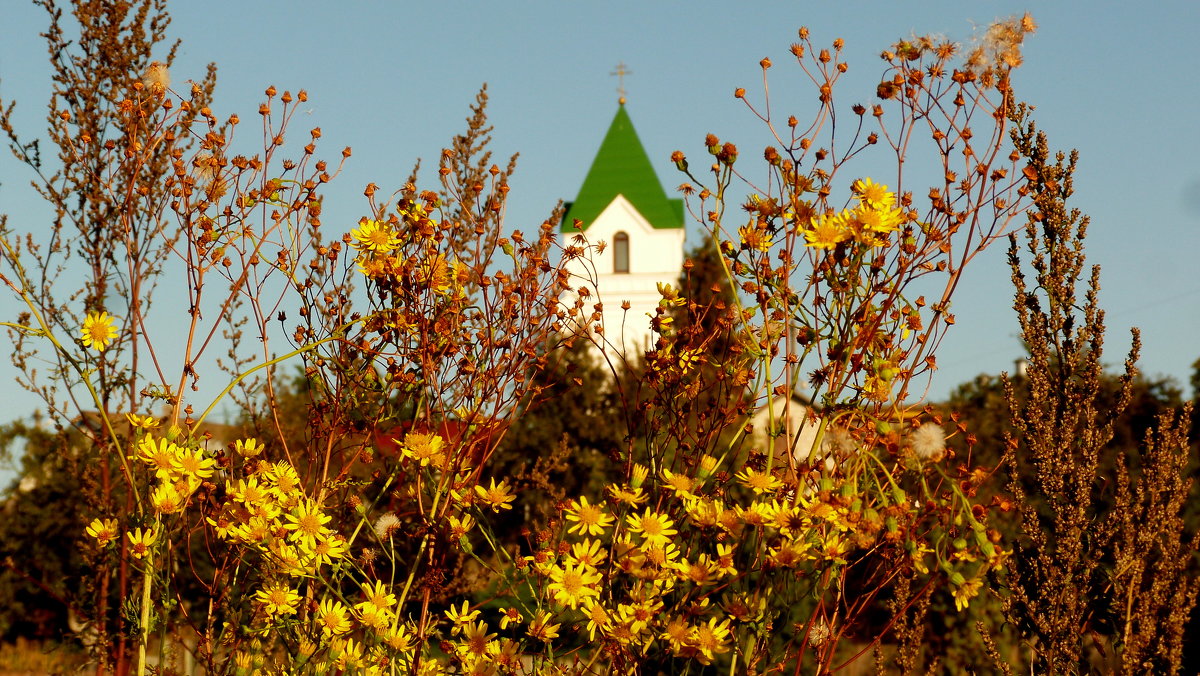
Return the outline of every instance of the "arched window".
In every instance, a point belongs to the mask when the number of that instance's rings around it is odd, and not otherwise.
[[[614,264],[614,273],[630,273],[630,246],[628,233],[623,232],[619,232],[615,234],[613,242]]]

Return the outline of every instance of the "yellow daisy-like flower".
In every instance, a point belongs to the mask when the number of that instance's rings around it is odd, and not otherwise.
[[[953,592],[956,608],[960,612],[964,610],[969,606],[970,600],[977,595],[981,587],[981,580],[972,578],[974,579],[964,581],[963,583],[956,586]]]
[[[155,543],[157,538],[157,533],[153,528],[149,528],[144,531],[140,528],[136,528],[134,532],[127,532],[127,537],[130,547],[130,552],[133,557],[137,559],[141,559],[147,556]]]
[[[331,531],[324,525],[331,520],[330,516],[322,512],[321,506],[314,501],[304,498],[291,512],[284,516],[287,521],[284,525],[285,529],[292,531],[289,540],[299,540],[303,543],[313,544],[319,539],[326,537]]]
[[[537,613],[528,626],[527,632],[530,638],[544,642],[549,642],[553,639],[558,637],[558,630],[562,624],[551,624],[552,615],[548,612],[543,610]]]
[[[228,496],[232,499],[247,505],[253,505],[271,501],[272,495],[265,486],[261,485],[257,476],[252,476],[238,480],[232,484],[227,484]]]
[[[609,485],[606,489],[611,497],[619,502],[632,506],[636,506],[645,502],[647,498],[643,491],[640,487]]]
[[[380,610],[373,605],[360,603],[355,606],[358,616],[359,621],[364,627],[368,627],[378,632],[385,630],[390,626],[394,619],[393,615],[390,611]]]
[[[609,526],[614,522],[614,518],[605,511],[601,506],[589,503],[586,496],[581,496],[578,501],[574,501],[564,511],[567,520],[574,523],[568,529],[568,533],[586,535],[602,535]]]
[[[252,458],[262,453],[264,447],[257,439],[251,438],[243,440],[239,440],[235,442],[235,451],[245,458]]]
[[[733,560],[734,549],[734,545],[729,544],[717,543],[718,558],[716,564],[717,568],[717,572],[724,576],[734,576],[738,574]]]
[[[262,604],[268,615],[273,616],[296,614],[296,607],[300,599],[299,595],[284,582],[276,581],[256,592],[255,599]]]
[[[465,514],[460,518],[454,515],[449,515],[450,533],[451,539],[457,540],[463,537],[475,527],[476,523],[472,516],[468,514]]]
[[[137,429],[150,430],[157,428],[160,424],[160,420],[148,415],[143,417],[129,412],[126,417],[131,426]]]
[[[284,506],[288,508],[294,506],[299,502],[300,496],[301,481],[295,469],[288,462],[280,461],[269,466],[265,477],[272,483],[276,495]]]
[[[731,621],[727,618],[718,623],[717,618],[713,617],[705,624],[701,624],[694,628],[693,641],[695,647],[699,652],[697,660],[706,665],[710,664],[716,655],[730,651],[729,642],[730,633],[729,626]]]
[[[474,490],[479,499],[490,506],[496,513],[503,509],[511,509],[511,504],[515,499],[515,495],[511,494],[511,489],[504,480],[497,485],[493,476],[487,489],[479,485],[475,486]]]
[[[377,580],[372,584],[362,584],[361,589],[366,600],[356,605],[356,609],[362,610],[365,607],[369,606],[381,611],[387,610],[396,603],[396,598],[381,581]]]
[[[666,487],[671,489],[678,498],[690,498],[695,497],[693,493],[696,483],[693,478],[681,473],[674,473],[669,469],[664,467],[660,473],[663,481]]]
[[[442,451],[444,441],[441,436],[435,434],[419,433],[407,433],[402,446],[402,455],[417,462],[422,466],[429,466],[440,467],[443,463],[444,455]]]
[[[739,227],[739,235],[743,246],[752,249],[763,252],[769,251],[773,243],[772,235],[764,229],[761,229],[753,224]]]
[[[843,215],[825,214],[813,219],[810,228],[804,231],[804,236],[807,242],[806,246],[821,249],[834,249],[840,243],[850,239],[850,233],[845,226]]]
[[[570,552],[565,558],[566,561],[578,565],[586,565],[594,568],[599,566],[607,557],[607,550],[601,547],[599,540],[595,540],[585,539],[584,541],[573,545]]]
[[[151,504],[155,511],[164,514],[172,514],[183,510],[185,499],[176,489],[171,483],[163,483],[156,487],[151,496]]]
[[[780,480],[770,473],[757,471],[752,468],[746,467],[743,471],[736,474],[736,478],[744,485],[750,488],[757,494],[761,494],[774,491],[783,485]]]
[[[117,522],[113,519],[101,519],[97,518],[91,522],[85,530],[86,534],[96,539],[101,546],[106,546],[117,538]]]
[[[457,609],[452,605],[445,613],[446,617],[453,623],[460,626],[467,624],[472,621],[480,614],[480,610],[469,611],[469,601],[463,600],[461,610]]]
[[[426,263],[423,272],[426,281],[433,292],[440,295],[446,293],[451,287],[452,278],[458,275],[452,275],[451,269],[444,254],[439,253],[429,258]]]
[[[467,623],[462,630],[462,636],[457,647],[460,654],[481,657],[488,654],[497,634],[489,634],[487,625],[482,621],[473,623]]]
[[[852,185],[852,189],[861,202],[870,206],[879,208],[892,207],[895,203],[895,194],[888,190],[888,186],[875,183],[870,177],[856,180]]]
[[[317,624],[324,636],[329,637],[338,636],[348,632],[351,628],[351,622],[346,607],[336,600],[332,599],[325,599],[320,604],[314,616]]]
[[[641,516],[631,514],[627,516],[627,522],[632,532],[641,534],[645,541],[652,544],[666,544],[671,536],[677,533],[672,520],[664,515],[647,508]]]
[[[720,501],[707,498],[694,498],[685,501],[687,512],[695,524],[702,527],[711,527],[717,525],[721,514],[723,510],[723,506]]]
[[[547,590],[553,599],[561,605],[575,609],[586,598],[599,596],[599,591],[593,586],[601,580],[601,574],[589,566],[566,563],[564,567],[553,566],[550,574],[552,581]]]
[[[301,539],[301,549],[313,559],[313,565],[319,566],[331,563],[333,559],[342,558],[348,550],[348,544],[342,536],[335,534],[329,536],[322,536],[311,542]]]
[[[162,479],[170,479],[177,471],[176,463],[183,450],[176,444],[166,439],[157,439],[148,435],[139,440],[136,450],[137,457],[154,470],[157,478]]]
[[[81,331],[81,341],[84,347],[94,349],[99,352],[104,351],[107,347],[117,336],[117,330],[114,325],[115,318],[106,312],[89,312],[85,319]]]
[[[684,619],[679,617],[673,617],[667,623],[665,629],[658,637],[668,642],[674,653],[679,654],[685,647],[691,635],[691,630]]]
[[[500,624],[501,631],[507,629],[508,625],[514,623],[518,623],[522,620],[519,609],[515,608],[501,608],[500,611],[501,615]]]
[[[362,251],[389,253],[400,246],[400,240],[391,230],[387,224],[377,220],[363,218],[360,222],[360,227],[351,232],[352,244],[357,250]]]
[[[587,629],[589,633],[590,640],[595,641],[595,634],[598,629],[601,631],[602,635],[608,631],[612,625],[612,621],[608,612],[603,605],[600,604],[598,599],[585,599],[584,604],[584,612],[588,620]]]
[[[183,450],[177,457],[175,463],[177,469],[190,478],[202,479],[212,477],[217,460],[205,456],[201,449],[193,449],[189,450]]]
[[[403,653],[407,653],[411,651],[415,644],[415,637],[412,631],[404,624],[400,624],[393,628],[389,627],[385,629],[382,637],[385,644],[393,650]]]
[[[898,209],[885,207],[875,207],[862,205],[853,212],[855,217],[865,230],[878,234],[884,234],[896,231],[904,221],[904,212]]]

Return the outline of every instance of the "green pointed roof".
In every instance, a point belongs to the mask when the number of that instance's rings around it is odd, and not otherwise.
[[[564,232],[574,231],[573,222],[576,218],[582,221],[585,230],[618,195],[623,195],[655,229],[683,228],[683,200],[668,198],[622,104],[619,108],[588,172],[576,200],[568,204],[562,225]]]

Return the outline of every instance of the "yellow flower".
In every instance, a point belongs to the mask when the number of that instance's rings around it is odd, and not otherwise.
[[[584,565],[592,567],[598,567],[607,557],[607,551],[600,547],[600,541],[585,539],[584,541],[573,545],[570,553],[566,556],[565,560],[578,565]]]
[[[184,450],[179,453],[175,462],[176,468],[188,477],[200,479],[208,478],[213,475],[216,462],[214,458],[205,457],[203,451],[199,449],[194,449],[190,451]]]
[[[344,673],[357,673],[363,666],[363,647],[361,643],[356,644],[352,638],[347,638],[344,643],[340,642],[335,643],[334,647],[337,654],[334,666],[339,669]]]
[[[706,554],[701,553],[693,563],[685,560],[672,564],[677,576],[683,580],[689,581],[700,587],[712,585],[720,575],[717,564]]]
[[[469,611],[469,601],[463,600],[461,611],[457,609],[452,605],[445,613],[447,618],[456,625],[464,625],[474,620],[480,614],[479,610]]]
[[[469,514],[465,514],[460,518],[454,515],[449,515],[450,531],[450,538],[456,541],[463,537],[475,527],[475,521]]]
[[[157,419],[148,415],[144,417],[131,413],[127,413],[126,417],[132,427],[144,430],[151,430],[157,428],[161,422]]]
[[[731,621],[727,618],[718,623],[717,617],[709,618],[708,623],[698,625],[694,630],[693,639],[695,646],[701,654],[696,659],[706,666],[711,663],[715,655],[728,652],[730,648],[728,644],[730,634],[729,627]]]
[[[600,581],[601,575],[594,569],[588,566],[566,563],[564,567],[553,566],[550,575],[553,582],[546,587],[548,592],[556,602],[564,606],[576,609],[581,601],[589,597],[598,596],[599,592],[593,585]]]
[[[235,442],[235,451],[245,458],[252,458],[262,453],[264,447],[260,442],[253,438],[249,438],[244,440],[239,440]]]
[[[460,654],[482,657],[488,653],[496,634],[487,634],[488,626],[482,621],[468,624],[463,627],[459,650]]]
[[[255,593],[255,599],[263,605],[268,615],[274,616],[296,614],[296,606],[300,599],[299,595],[286,584],[277,580]]]
[[[852,185],[852,189],[861,202],[875,208],[891,208],[895,203],[895,194],[888,191],[888,186],[875,183],[868,177],[855,181]]]
[[[530,637],[537,640],[548,643],[553,639],[558,637],[558,630],[562,624],[550,624],[551,614],[544,610],[538,612],[530,623],[527,632]]]
[[[720,501],[707,498],[686,500],[686,506],[687,512],[695,524],[704,527],[711,527],[717,525],[724,509]]]
[[[404,624],[400,624],[393,628],[386,629],[383,635],[384,642],[392,649],[404,653],[410,652],[414,646],[415,642],[415,638],[412,631]]]
[[[349,632],[351,625],[347,609],[337,600],[327,598],[321,602],[315,615],[316,623],[325,637],[333,637]]]
[[[598,599],[585,599],[584,604],[584,612],[588,619],[587,629],[588,629],[590,640],[595,641],[595,633],[597,629],[601,630],[602,636],[611,626],[611,622],[608,611],[600,604]]]
[[[646,496],[640,487],[608,485],[606,488],[612,498],[622,503],[632,506],[636,506],[646,501]]]
[[[685,620],[679,617],[674,617],[666,623],[666,627],[659,637],[669,643],[673,651],[677,654],[684,649],[691,635],[691,631]]]
[[[301,549],[313,559],[314,565],[318,566],[330,563],[334,559],[342,558],[348,550],[348,544],[342,536],[335,534],[328,536],[322,536],[311,542],[301,540]]]
[[[86,530],[86,534],[96,539],[101,546],[106,546],[111,542],[115,540],[117,536],[117,522],[113,519],[101,519],[97,518],[90,523]]]
[[[843,215],[823,214],[812,221],[811,228],[804,230],[804,235],[807,242],[806,246],[822,249],[834,249],[840,243],[849,239],[850,235],[844,224],[844,219]]]
[[[568,528],[568,533],[577,533],[583,535],[602,535],[614,520],[601,506],[589,503],[586,496],[581,496],[578,501],[573,501],[565,511],[566,520],[575,523]]]
[[[113,324],[115,319],[106,312],[96,313],[91,311],[85,318],[81,332],[81,342],[85,348],[92,348],[99,352],[104,351],[110,342],[116,338],[117,331]]]
[[[684,498],[690,498],[695,497],[693,493],[695,486],[695,480],[685,474],[672,472],[670,469],[664,467],[660,473],[663,480],[666,486],[674,491],[675,497]]]
[[[271,494],[266,488],[260,484],[257,476],[250,476],[249,478],[239,479],[235,484],[227,484],[229,497],[248,506],[271,501]]]
[[[157,478],[162,479],[169,479],[177,470],[176,464],[178,457],[184,452],[179,446],[166,439],[156,439],[148,434],[140,440],[136,449],[137,457],[154,470]]]
[[[277,497],[286,508],[290,508],[298,503],[301,496],[300,492],[300,479],[295,469],[288,463],[282,461],[269,465],[265,477],[274,484],[273,488]]]
[[[646,542],[654,544],[666,544],[671,536],[676,534],[677,530],[673,528],[674,522],[665,515],[652,511],[648,507],[641,516],[631,514],[627,516],[627,523],[633,533],[640,533]]]
[[[362,610],[369,606],[381,611],[387,610],[396,603],[396,599],[394,595],[390,593],[381,581],[377,580],[372,584],[361,584],[361,590],[366,600],[356,605],[356,609]]]
[[[307,543],[311,544],[331,533],[325,524],[332,520],[330,516],[323,513],[319,504],[309,499],[303,499],[291,512],[285,515],[287,521],[284,525],[285,529],[293,531],[288,540],[300,540],[302,544]]]
[[[451,288],[452,277],[450,267],[447,262],[445,255],[439,253],[429,258],[426,263],[423,273],[428,284],[433,292],[440,295],[445,293]]]
[[[761,229],[755,225],[751,224],[739,228],[739,233],[741,241],[744,247],[763,252],[769,251],[773,243],[771,234],[764,229],[766,228]]]
[[[724,576],[733,576],[737,575],[737,571],[733,561],[734,545],[719,543],[717,545],[718,556],[717,565],[717,572]]]
[[[153,528],[149,528],[144,531],[140,528],[136,528],[134,532],[127,532],[127,537],[130,547],[130,552],[133,557],[137,559],[141,559],[147,556],[156,541],[157,533]]]
[[[422,466],[432,465],[437,468],[444,463],[444,455],[442,451],[444,441],[439,435],[423,433],[407,433],[402,446],[402,454],[406,457],[411,458]]]
[[[501,617],[500,622],[500,627],[502,630],[507,629],[508,625],[512,623],[518,623],[522,620],[519,610],[516,608],[500,608]]]
[[[391,611],[381,610],[372,605],[359,603],[355,608],[359,613],[358,618],[361,624],[378,632],[387,629],[391,624],[394,618]]]
[[[151,496],[151,504],[155,511],[164,514],[172,514],[183,510],[184,506],[184,497],[180,495],[172,484],[168,483],[163,483],[156,487]]]
[[[878,234],[885,234],[897,230],[904,220],[904,214],[900,209],[861,205],[854,212],[854,216],[864,229],[870,232]]]
[[[971,599],[977,595],[981,587],[981,580],[974,578],[965,581],[961,584],[957,585],[953,592],[955,603],[957,610],[962,611],[968,607]]]
[[[510,488],[504,480],[497,486],[494,477],[490,479],[489,488],[485,489],[481,486],[477,485],[474,489],[479,499],[488,504],[496,513],[503,509],[511,509],[511,502],[515,501],[515,496],[511,492]]]
[[[774,491],[782,485],[782,482],[770,473],[764,472],[759,472],[751,468],[747,467],[735,477],[746,486],[750,488],[757,494]]]
[[[399,247],[401,241],[391,230],[386,223],[371,219],[363,218],[360,222],[360,227],[350,232],[353,239],[352,246],[360,251],[389,253]]]

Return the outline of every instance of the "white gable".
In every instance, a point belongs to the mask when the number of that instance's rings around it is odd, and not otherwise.
[[[658,283],[677,283],[682,268],[685,228],[655,229],[623,195],[618,195],[583,232],[590,244],[605,243],[604,251],[587,258],[570,261],[569,268],[574,276],[572,287],[587,286],[592,296],[602,302],[604,335],[611,348],[630,358],[651,346],[653,337],[649,323],[661,297],[657,290]],[[629,238],[629,272],[615,272],[614,240],[620,232]],[[594,270],[595,286],[584,281],[592,277]],[[627,311],[622,309],[622,304],[627,301],[631,308]],[[584,308],[590,312],[593,301]]]

